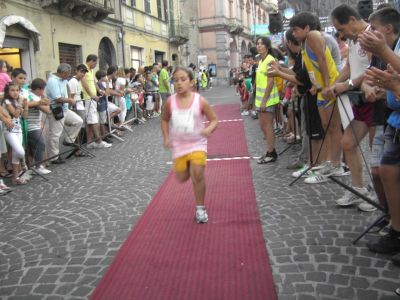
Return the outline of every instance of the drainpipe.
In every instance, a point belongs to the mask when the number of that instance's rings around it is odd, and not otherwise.
[[[122,26],[121,25],[119,34],[121,38],[122,55],[122,64],[124,68],[126,67],[125,62],[125,46],[124,39],[125,31],[124,31]]]

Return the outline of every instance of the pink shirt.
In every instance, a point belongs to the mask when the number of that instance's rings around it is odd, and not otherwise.
[[[201,133],[204,129],[204,118],[201,107],[200,95],[196,93],[193,93],[193,99],[190,107],[185,109],[179,108],[179,104],[176,98],[176,94],[172,95],[170,99],[170,109],[171,113],[170,126],[170,135],[172,147],[172,154],[174,159],[196,151],[202,151],[207,152],[207,140]]]
[[[10,81],[11,83],[11,80],[8,74],[4,72],[1,72],[0,75],[0,92],[4,92],[5,87]]]

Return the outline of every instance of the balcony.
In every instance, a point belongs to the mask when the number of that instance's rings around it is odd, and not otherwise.
[[[55,8],[74,17],[82,17],[82,19],[97,22],[101,21],[106,18],[110,14],[115,14],[114,1],[112,0],[41,0],[41,8]]]
[[[241,34],[243,32],[244,28],[243,24],[240,22],[236,20],[230,20],[228,24],[228,29],[229,33],[234,34]]]
[[[171,22],[170,20],[170,30],[169,28],[170,36],[170,42],[177,45],[182,45],[186,43],[189,39],[189,25],[186,24],[176,20],[172,20]]]

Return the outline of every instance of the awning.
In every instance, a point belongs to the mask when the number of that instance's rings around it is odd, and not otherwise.
[[[9,16],[4,16],[0,18],[0,49],[1,47],[2,49],[5,38],[6,32],[7,27],[12,25],[19,24],[25,28],[29,33],[29,34],[33,41],[34,48],[35,52],[40,50],[40,43],[39,39],[40,35],[39,31],[36,28],[30,21],[23,17],[14,15],[7,15]]]

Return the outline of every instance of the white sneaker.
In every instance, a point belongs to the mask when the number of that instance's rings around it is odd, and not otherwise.
[[[342,166],[334,167],[331,162],[327,161],[324,166],[324,167],[317,171],[316,172],[317,175],[328,176],[341,176],[343,173],[344,172]]]
[[[87,148],[90,149],[98,148],[97,147],[95,142],[90,142],[92,143],[87,144]]]
[[[321,164],[313,166],[311,170],[316,171],[322,169],[324,166],[324,164]]]
[[[205,209],[197,209],[196,212],[196,221],[198,224],[203,223],[207,223],[208,221],[208,217],[207,213]]]
[[[335,201],[337,205],[344,207],[346,207],[354,204],[358,204],[362,202],[362,199],[358,197],[358,196],[347,190],[346,190],[345,194],[340,198]],[[362,194],[367,196],[368,194],[368,190],[365,188],[363,188],[353,187],[353,189]]]
[[[101,143],[96,143],[95,147],[98,149],[104,148],[108,148],[112,146],[112,144],[110,144],[104,141],[99,142]]]
[[[143,117],[140,119],[142,122],[146,122],[147,120]]]
[[[374,206],[364,201],[358,205],[358,209],[365,212],[371,212],[376,210],[378,209]]]
[[[241,114],[243,116],[248,116],[249,114],[249,112],[247,111],[242,111]]]
[[[27,171],[22,174],[24,175],[19,176],[20,178],[26,181],[28,181],[32,179],[32,175],[29,173],[27,172],[30,171],[30,170]]]
[[[305,183],[310,184],[316,184],[326,182],[328,181],[328,178],[326,176],[315,174],[313,174],[309,176],[304,180]]]
[[[313,175],[313,173],[309,167],[308,165],[304,165],[303,167],[292,173],[292,177],[298,178],[298,177],[302,175],[302,177],[306,177],[312,175]],[[309,169],[305,174],[304,172],[308,169]]]
[[[42,165],[40,165],[40,166],[34,169],[37,174],[42,175],[46,175],[52,172],[50,171],[52,170],[50,170],[46,168]]]

